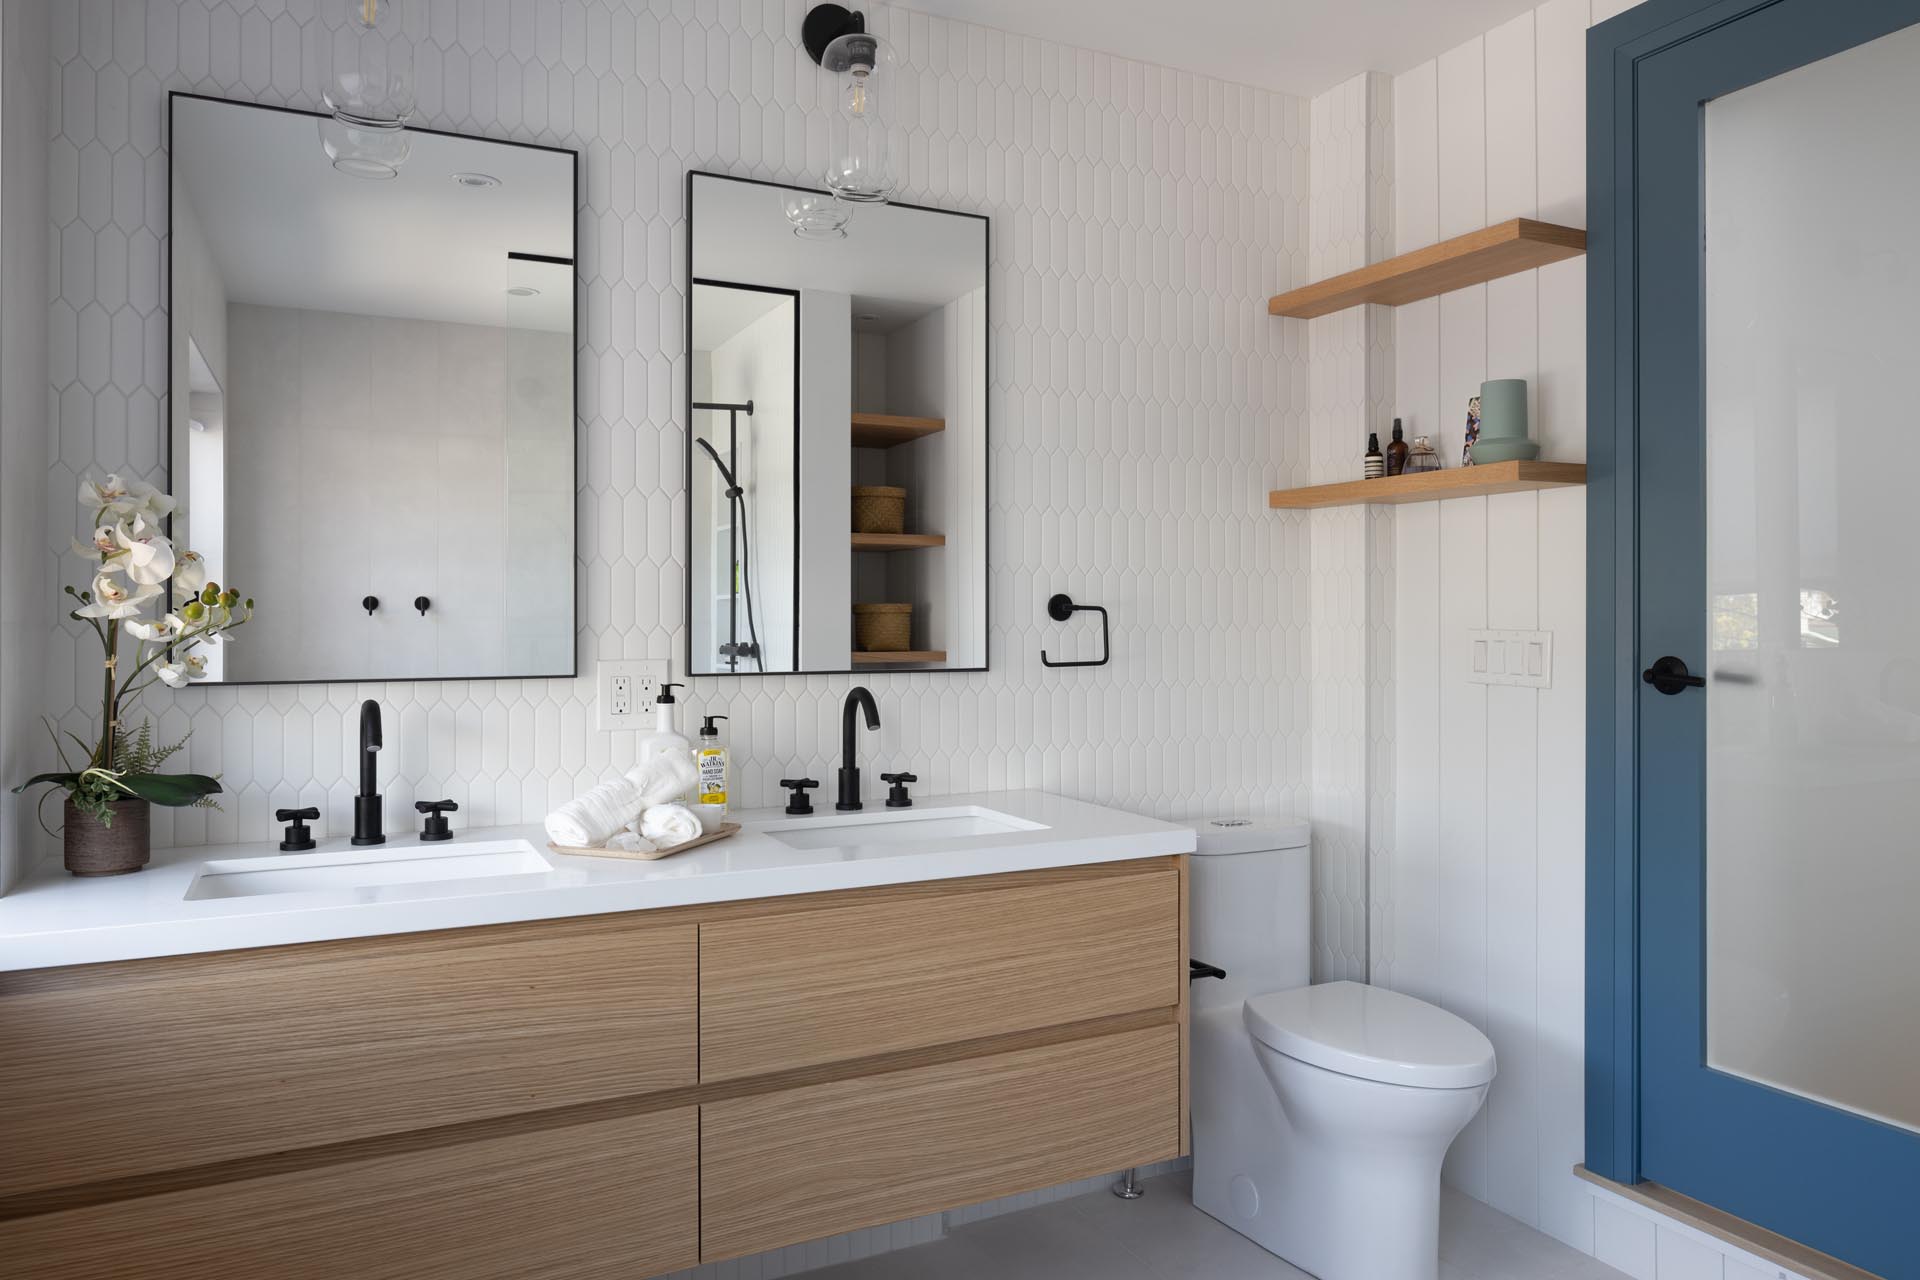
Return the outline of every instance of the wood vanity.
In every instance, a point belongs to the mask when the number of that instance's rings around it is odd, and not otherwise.
[[[394,936],[0,974],[0,1259],[9,1278],[190,1277],[634,1278],[761,1251],[1171,1157],[1186,1149],[1186,858],[1171,856],[1007,874]]]

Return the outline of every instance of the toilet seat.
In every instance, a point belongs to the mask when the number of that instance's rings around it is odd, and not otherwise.
[[[1461,1089],[1485,1085],[1495,1076],[1495,1050],[1484,1034],[1458,1016],[1400,993],[1347,980],[1253,996],[1245,1002],[1244,1021],[1252,1037],[1280,1054],[1324,1069],[1366,1080],[1418,1088]]]

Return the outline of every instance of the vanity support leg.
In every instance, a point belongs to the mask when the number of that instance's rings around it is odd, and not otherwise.
[[[1121,1179],[1112,1184],[1111,1189],[1113,1195],[1124,1200],[1136,1200],[1143,1197],[1145,1192],[1137,1180],[1137,1169],[1129,1167]]]

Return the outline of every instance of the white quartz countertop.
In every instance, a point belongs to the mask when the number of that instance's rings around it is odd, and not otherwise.
[[[254,867],[278,862],[276,841],[157,851],[146,870],[114,878],[74,878],[50,860],[0,901],[0,972],[699,904],[1146,858],[1194,851],[1195,834],[1185,827],[1034,790],[918,798],[912,810],[889,810],[871,802],[861,815],[837,815],[828,803],[811,818],[789,818],[777,808],[734,813],[744,830],[729,839],[653,862],[555,855],[539,826],[456,831],[453,841],[423,846],[410,828],[389,834],[386,846],[353,850],[344,836],[321,839],[313,852],[358,858],[459,851],[465,846],[520,839],[540,854],[526,873],[230,897],[188,897],[208,860],[257,859]],[[887,823],[940,811],[993,811],[1019,820],[1027,829],[890,842],[861,842],[857,824],[835,829],[843,822]],[[793,838],[829,841],[811,849],[792,847]]]

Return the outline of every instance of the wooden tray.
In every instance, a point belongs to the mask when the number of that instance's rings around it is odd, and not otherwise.
[[[713,830],[694,839],[665,850],[643,851],[614,850],[602,847],[569,847],[549,842],[548,848],[554,852],[567,855],[650,861],[668,857],[731,837],[742,829],[739,823],[723,822]]]

